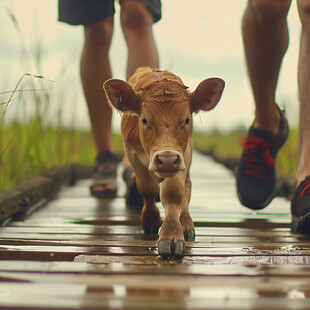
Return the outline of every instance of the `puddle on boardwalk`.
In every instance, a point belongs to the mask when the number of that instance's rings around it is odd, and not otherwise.
[[[253,246],[247,246],[242,248],[242,252],[243,252],[250,255],[300,255],[309,255],[310,253],[310,245],[293,245],[279,246],[279,244],[274,244],[262,243],[260,244],[258,243]]]

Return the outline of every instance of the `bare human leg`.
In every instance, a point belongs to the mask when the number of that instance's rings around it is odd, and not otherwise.
[[[310,114],[310,91],[309,87],[310,75],[310,7],[310,1],[302,0],[304,1],[298,0],[298,6],[300,17],[302,24],[302,28],[299,60],[298,77],[300,105],[300,116],[299,120],[300,132],[300,155],[298,167],[296,172],[295,181],[297,187],[303,179],[304,180],[306,176],[310,175],[310,124],[309,120]]]
[[[283,58],[288,46],[288,31],[286,17],[292,0],[249,0],[248,5],[243,18],[242,31],[247,64],[248,70],[256,107],[254,127],[260,128],[277,133],[279,128],[280,115],[275,103],[275,96],[279,73]]]
[[[128,46],[128,48],[127,79],[134,73],[136,69],[142,66],[158,67],[159,63],[158,54],[152,30],[153,21],[153,17],[145,5],[141,2],[133,0],[123,0],[121,10],[121,23],[125,39]]]
[[[288,133],[288,124],[284,115],[279,109],[275,101],[277,84],[282,61],[288,46],[288,31],[286,17],[292,0],[248,0],[248,5],[243,18],[242,30],[246,60],[256,108],[254,125],[250,127],[248,135],[243,144],[243,152],[238,166],[236,175],[238,198],[243,205],[254,210],[263,209],[271,202],[275,194],[276,186],[275,159],[278,151],[286,140]]]
[[[136,69],[142,66],[149,66],[158,68],[159,64],[158,54],[152,30],[153,22],[153,17],[145,5],[141,2],[133,0],[123,0],[121,3],[121,25],[128,48],[128,57],[126,74],[127,79],[134,73]],[[127,206],[134,207],[135,209],[139,209],[143,207],[143,200],[137,189],[137,187],[134,174],[127,156],[124,156],[123,161],[124,170],[123,177],[127,185],[126,202]]]
[[[119,159],[117,155],[113,153],[112,132],[111,125],[112,111],[106,100],[104,92],[102,88],[103,82],[111,77],[111,71],[109,59],[109,51],[113,29],[113,15],[95,24],[85,26],[84,30],[85,38],[85,42],[81,59],[81,78],[86,99],[91,123],[93,137],[97,153],[96,164],[93,176],[93,183],[90,187],[91,196],[98,198],[112,198],[116,196],[116,170]]]
[[[108,53],[109,51],[113,29],[113,15],[100,22],[89,26],[85,26],[85,42],[81,59],[81,76],[84,92],[88,107],[90,117],[93,136],[96,148],[98,154],[103,151],[113,151],[112,137],[111,132],[111,126],[112,110],[108,105],[102,87],[103,82],[111,77],[111,71]]]

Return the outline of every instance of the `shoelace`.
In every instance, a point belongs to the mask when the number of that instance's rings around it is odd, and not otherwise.
[[[310,182],[310,180],[306,179],[305,181],[305,185],[306,185],[302,191],[301,192],[298,198],[299,199],[303,198],[304,194],[309,194]]]
[[[273,144],[269,141],[253,136],[249,136],[243,143],[243,147],[246,152],[245,162],[248,169],[244,172],[247,174],[256,178],[261,179],[266,179],[266,167],[273,167],[275,163],[274,159],[270,153],[268,146],[270,146]],[[260,164],[256,164],[262,157],[264,166]]]

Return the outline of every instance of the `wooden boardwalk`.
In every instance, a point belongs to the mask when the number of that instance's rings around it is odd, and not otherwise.
[[[62,189],[57,198],[27,217],[13,221],[0,230],[0,309],[213,309],[310,309],[310,239],[304,236],[293,236],[290,232],[290,221],[289,202],[280,198],[275,199],[265,210],[255,213],[241,206],[236,197],[234,176],[227,170],[207,157],[195,153],[191,172],[193,183],[191,213],[196,225],[196,242],[187,242],[186,256],[181,260],[164,260],[157,255],[156,236],[144,236],[139,223],[139,215],[126,209],[123,197],[125,190],[123,182],[119,176],[119,197],[113,200],[97,200],[90,197],[88,188],[90,180],[82,180],[75,186]]]

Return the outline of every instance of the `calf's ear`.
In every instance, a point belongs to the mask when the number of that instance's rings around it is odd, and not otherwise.
[[[124,112],[129,112],[140,115],[141,110],[138,96],[136,94],[130,85],[126,82],[122,80],[116,79],[110,79],[105,81],[103,85],[104,90],[107,98],[107,100],[111,107],[113,107],[118,110]]]
[[[208,111],[214,108],[217,104],[221,98],[225,86],[225,82],[219,78],[209,78],[202,81],[197,87],[195,91],[190,94],[191,108],[192,112],[197,113],[202,110],[203,111]]]

